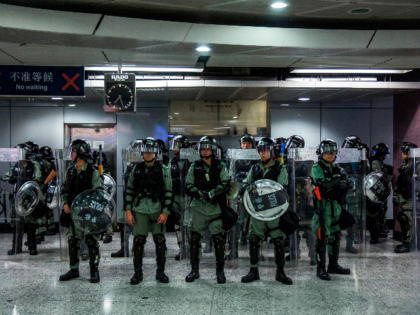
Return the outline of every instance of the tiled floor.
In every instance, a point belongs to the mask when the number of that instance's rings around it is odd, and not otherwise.
[[[68,270],[68,262],[61,262],[58,235],[46,237],[46,242],[39,246],[39,256],[29,256],[26,251],[15,258],[5,255],[10,246],[10,235],[0,234],[0,315],[53,314],[89,315],[104,314],[225,314],[367,314],[420,314],[420,263],[417,253],[395,255],[392,248],[398,243],[390,239],[382,239],[382,244],[368,245],[365,259],[343,252],[339,263],[351,268],[352,274],[348,276],[332,275],[332,281],[320,281],[315,275],[315,267],[309,265],[307,254],[303,253],[298,267],[287,263],[286,273],[293,279],[294,285],[286,286],[274,280],[275,268],[271,258],[260,267],[261,280],[250,284],[242,284],[239,279],[248,272],[248,260],[244,257],[229,263],[226,269],[227,282],[224,286],[216,284],[214,264],[202,264],[200,271],[201,278],[193,283],[185,283],[185,276],[190,270],[186,261],[176,262],[173,258],[176,252],[175,236],[168,232],[168,254],[167,273],[170,278],[170,284],[157,283],[154,279],[155,270],[153,241],[149,235],[144,271],[144,280],[139,286],[131,286],[128,281],[133,274],[132,258],[112,259],[109,254],[119,248],[118,239],[109,244],[101,244],[102,259],[100,267],[101,283],[90,284],[88,262],[82,262],[80,267],[81,277],[75,280],[63,283],[58,281],[59,275]],[[270,256],[272,250],[268,248],[265,255]]]

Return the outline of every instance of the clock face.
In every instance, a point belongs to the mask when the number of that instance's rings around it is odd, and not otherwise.
[[[134,98],[134,94],[131,88],[126,85],[121,83],[117,83],[117,84],[112,85],[106,93],[106,99],[107,105],[117,109],[122,110],[126,109],[133,105]]]

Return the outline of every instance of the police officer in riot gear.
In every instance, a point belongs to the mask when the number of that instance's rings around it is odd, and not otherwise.
[[[225,236],[223,228],[221,213],[221,208],[226,200],[225,195],[230,190],[228,174],[225,163],[216,158],[217,151],[218,147],[215,139],[210,136],[203,136],[198,143],[198,149],[201,159],[193,163],[188,171],[186,185],[186,194],[193,198],[191,205],[191,218],[189,228],[190,236],[190,256],[192,271],[186,276],[186,282],[192,282],[199,278],[199,259],[201,255],[201,238],[204,237],[208,225],[213,239],[217,266],[216,271],[217,283],[222,284],[226,282],[226,278],[224,274]]]
[[[351,186],[351,181],[343,169],[334,162],[339,151],[336,141],[327,139],[322,141],[316,151],[319,161],[314,164],[311,173],[311,178],[312,184],[315,188],[316,195],[315,204],[315,213],[312,220],[312,230],[314,234],[318,236],[315,242],[316,251],[317,269],[316,275],[322,280],[330,280],[330,274],[342,274],[346,275],[350,274],[350,269],[341,267],[338,263],[341,234],[340,227],[338,223],[340,218],[342,209],[339,201],[342,196]],[[326,247],[328,247],[329,264],[326,272]]]
[[[285,243],[286,234],[280,229],[279,224],[280,218],[269,221],[264,221],[251,217],[249,231],[249,243],[250,263],[251,267],[249,272],[246,276],[242,277],[241,283],[248,283],[259,279],[259,273],[258,269],[261,244],[268,232],[274,244],[275,260],[277,268],[276,273],[276,280],[284,284],[289,285],[293,284],[292,279],[287,277],[284,272],[285,258]],[[242,194],[248,186],[260,179],[269,179],[277,182],[284,186],[288,186],[288,177],[287,168],[278,161],[274,159],[275,154],[274,150],[275,144],[271,138],[266,137],[261,139],[258,143],[257,147],[261,160],[258,164],[254,165],[244,181],[244,185],[241,192]]]
[[[79,194],[87,190],[98,189],[103,189],[103,182],[98,171],[94,168],[93,164],[89,162],[92,159],[90,145],[85,141],[81,139],[73,140],[69,147],[71,151],[71,158],[73,163],[67,169],[64,179],[64,183],[61,189],[61,196],[64,207],[64,212],[70,215],[72,202]],[[66,273],[60,276],[60,281],[67,281],[79,277],[79,253],[81,240],[84,238],[89,250],[90,280],[93,283],[98,283],[100,280],[99,269],[98,270],[100,258],[99,245],[100,234],[88,234],[79,229],[71,221],[71,227],[67,229],[68,242],[70,262],[70,270]]]
[[[416,144],[409,142],[404,142],[401,148],[402,152],[402,158],[404,161],[398,170],[399,174],[397,180],[397,184],[394,197],[394,202],[398,207],[398,220],[399,220],[402,232],[402,244],[396,246],[395,253],[403,253],[410,252],[411,245],[414,234],[413,202],[415,202],[412,189],[413,189],[412,183],[414,174],[420,175],[420,162],[416,160],[416,165],[413,165],[413,158],[409,158],[409,150],[413,148],[417,148]]]
[[[143,279],[143,274],[142,269],[144,253],[144,249],[150,227],[151,229],[156,250],[156,260],[157,264],[156,279],[162,283],[168,283],[169,279],[165,272],[166,252],[165,225],[172,206],[172,182],[170,172],[167,166],[156,160],[160,152],[160,147],[157,141],[152,138],[146,138],[141,146],[141,150],[144,160],[133,167],[128,180],[125,201],[126,199],[126,217],[127,223],[133,227],[133,261],[135,273],[131,280],[131,285],[138,285]]]
[[[119,218],[117,220],[117,224],[119,229],[120,235],[120,242],[121,246],[119,250],[115,253],[111,253],[111,258],[121,258],[126,256],[129,252],[129,235],[132,229],[126,222],[126,215],[125,211],[126,207],[126,200],[125,202],[128,180],[131,172],[133,168],[138,162],[135,156],[130,156],[129,158],[130,160],[127,165],[123,178],[124,182],[124,186],[123,197],[124,198],[123,205],[123,209],[120,214]],[[140,154],[140,148],[144,140],[138,139],[132,141],[129,145],[128,149],[137,150]],[[135,152],[130,152],[133,154]]]
[[[385,224],[386,218],[386,213],[388,208],[386,203],[379,206],[371,203],[367,199],[367,209],[366,224],[369,231],[371,239],[369,244],[375,244],[379,243],[379,237],[387,237],[388,229]],[[390,153],[390,151],[387,145],[383,143],[380,143],[373,146],[371,155],[369,160],[370,168],[370,172],[382,172],[386,174],[391,177],[393,176],[393,167],[384,163],[384,161]]]
[[[356,191],[357,187],[353,186],[354,194],[351,194],[345,198],[345,203],[347,204],[347,208],[348,212],[352,214],[356,222],[356,223],[347,229],[346,242],[346,252],[357,255],[358,251],[353,245],[355,242],[357,231],[357,226],[359,223],[360,212],[359,208],[360,196],[360,191],[358,192]],[[361,171],[359,163],[344,163],[339,166],[342,167],[349,177],[354,178],[354,179],[361,174]],[[345,138],[342,144],[342,148],[352,148],[362,150],[362,145],[361,140],[358,136],[352,135]]]
[[[189,148],[189,141],[187,137],[182,135],[176,135],[171,142],[170,150],[172,150],[175,156],[170,160],[169,164],[169,168],[171,172],[172,184],[173,202],[173,206],[181,215],[180,221],[183,221],[185,208],[185,198],[184,194],[185,190],[186,180],[187,173],[190,166],[189,161],[185,159],[181,160],[180,157],[180,150],[183,148]],[[179,247],[179,253],[175,256],[175,260],[179,261],[182,257],[186,257],[185,249],[185,244],[183,244],[184,237],[185,237],[184,233],[181,229],[181,222],[177,222],[175,225],[175,230],[177,238],[177,242]]]
[[[302,162],[296,162],[295,175],[296,194],[291,198],[296,198],[296,211],[301,219],[298,232],[296,234],[296,238],[297,244],[295,244],[295,239],[293,236],[290,240],[290,254],[286,257],[286,261],[288,261],[301,258],[300,243],[302,238],[305,238],[311,265],[317,265],[314,259],[315,249],[314,245],[315,241],[315,236],[312,231],[310,224],[305,224],[305,222],[309,223],[312,219],[314,209],[310,201],[312,198],[312,194],[309,195],[310,191],[308,188],[309,173],[313,165],[313,161],[304,161]],[[300,136],[294,135],[287,139],[285,147],[285,154],[290,155],[290,149],[297,148],[305,148],[305,140]],[[304,233],[301,238],[300,231]]]
[[[25,143],[17,145],[15,148],[19,148],[24,150],[24,160],[20,161],[20,169],[19,167],[19,163],[14,164],[5,176],[9,183],[19,185],[18,190],[26,181],[35,181],[41,184],[41,171],[38,163],[33,161],[35,154],[32,146]],[[14,255],[22,253],[22,246],[24,230],[25,229],[27,236],[27,244],[30,255],[37,255],[37,243],[36,236],[37,220],[33,218],[32,214],[21,218],[18,220],[11,220],[11,225],[15,230],[13,236],[13,245],[12,250],[8,251],[8,255]],[[15,208],[15,198],[11,195],[9,200],[11,208],[11,218],[16,218],[18,215]],[[44,196],[41,194],[39,203],[37,207],[46,207],[43,204],[44,200]],[[15,228],[15,223],[18,226]],[[19,177],[20,182],[17,181]]]

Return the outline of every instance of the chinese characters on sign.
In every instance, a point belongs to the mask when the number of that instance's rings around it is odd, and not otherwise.
[[[17,96],[23,95],[34,96],[84,96],[84,67],[64,67],[42,66],[0,66],[0,95]]]

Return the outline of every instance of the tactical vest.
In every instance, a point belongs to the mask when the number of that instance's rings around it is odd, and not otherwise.
[[[139,163],[135,166],[134,175],[134,180],[133,184],[136,191],[136,195],[140,195],[140,199],[145,197],[148,195],[149,197],[153,196],[153,199],[158,199],[161,201],[163,200],[165,192],[165,184],[163,176],[162,165],[160,162],[156,161],[150,166],[146,174],[146,163],[144,162]],[[145,194],[145,190],[147,190],[148,194]]]
[[[253,160],[237,160],[235,164],[236,171],[235,180],[237,182],[242,182],[246,177],[248,173],[251,169],[253,165],[255,165],[257,161]]]
[[[19,168],[17,162],[12,172],[12,177],[10,181],[9,179],[9,183],[13,184],[17,184],[17,178],[20,178],[20,186],[24,183],[33,179],[34,173],[34,163],[30,161],[28,161],[26,166],[23,170],[23,167]]]
[[[321,195],[322,199],[331,200],[336,200],[338,201],[343,197],[338,186],[335,186],[334,188],[327,192],[328,191],[321,191]],[[325,179],[327,179],[331,180],[333,176],[341,173],[339,167],[335,166],[333,166],[331,172],[330,169],[321,161],[319,161],[318,164],[321,168],[323,171]]]
[[[221,161],[217,159],[213,158],[211,162],[210,169],[207,180],[206,176],[206,172],[204,166],[205,161],[201,160],[194,162],[194,174],[195,180],[193,185],[202,191],[209,191],[216,188],[220,182],[220,174],[223,169],[223,166]]]
[[[41,177],[42,181],[45,181],[47,178],[49,174],[47,173],[46,166],[42,160],[38,162],[40,166],[41,170]]]
[[[275,160],[274,161],[274,165],[269,166],[268,170],[265,174],[264,176],[263,171],[262,169],[261,172],[258,176],[255,176],[255,172],[253,172],[253,180],[256,181],[264,178],[265,179],[269,179],[274,181],[277,182],[279,176],[281,171],[281,164],[279,161]],[[254,167],[259,167],[259,165],[255,165]],[[255,168],[251,169],[254,170],[254,169]]]
[[[404,169],[402,166],[398,169],[399,175],[397,179],[397,183],[396,192],[400,193],[404,199],[408,200],[412,199],[413,196],[412,191],[413,188],[412,183],[414,173],[414,169],[413,162],[409,167]],[[420,162],[416,162],[415,168],[417,168]]]
[[[65,186],[68,193],[68,204],[71,205],[76,197],[81,193],[87,190],[92,190],[92,180],[93,174],[95,170],[91,163],[87,163],[86,170],[81,170],[79,174],[77,168],[73,166],[67,170],[67,179],[65,183]]]

